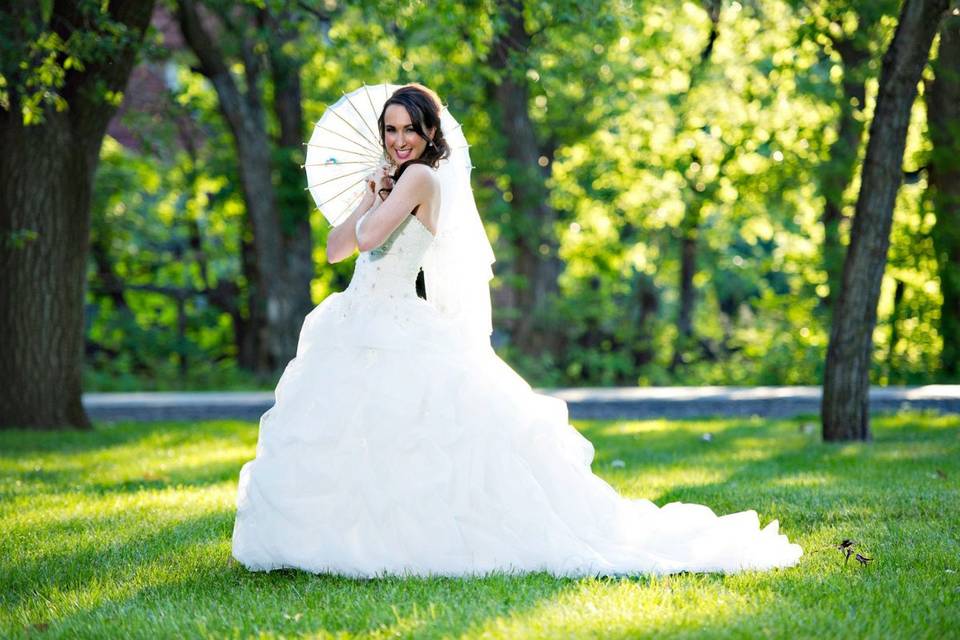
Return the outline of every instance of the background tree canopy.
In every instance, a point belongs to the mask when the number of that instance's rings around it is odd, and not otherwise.
[[[462,124],[471,146],[475,194],[495,250],[495,348],[535,385],[816,384],[820,382],[883,56],[895,33],[901,2],[762,0],[661,3],[511,0],[350,2],[168,1],[157,4],[142,53],[101,149],[94,183],[85,308],[85,389],[271,388],[287,359],[305,309],[348,284],[353,260],[329,266],[323,254],[328,225],[304,195],[303,146],[325,106],[364,83],[417,81],[434,88]],[[956,90],[955,15],[949,15],[934,43],[913,106],[873,339],[872,382],[885,384],[956,380],[954,339],[957,295],[944,296],[941,283],[958,275],[951,222],[960,212],[948,189],[932,190],[930,158],[941,157],[940,175],[955,175],[957,113],[948,99],[939,119],[928,118],[930,88],[941,81],[941,96]],[[29,118],[50,99],[42,94],[23,107]],[[270,320],[266,300],[286,310],[286,319]]]

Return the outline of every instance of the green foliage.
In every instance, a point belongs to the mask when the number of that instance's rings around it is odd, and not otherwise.
[[[820,256],[822,199],[815,180],[829,158],[840,81],[835,64],[825,62],[821,33],[839,20],[843,29],[830,37],[861,37],[851,11],[862,9],[861,21],[883,37],[892,33],[888,4],[855,3],[836,16],[837,7],[806,4],[795,11],[789,3],[767,2],[746,5],[733,3],[721,12],[710,66],[694,71],[709,28],[706,11],[693,4],[644,6],[633,24],[626,21],[616,47],[597,47],[612,68],[633,70],[609,87],[590,83],[590,89],[631,103],[622,115],[609,114],[587,139],[560,146],[551,168],[552,204],[568,213],[558,229],[565,266],[559,324],[567,328],[568,347],[550,370],[536,362],[523,363],[523,372],[539,380],[560,384],[810,384],[819,382],[830,321],[818,302],[827,283]],[[938,291],[931,283],[936,270],[929,241],[916,234],[926,228],[916,200],[924,183],[905,186],[898,207],[889,275],[880,306],[875,382],[919,382],[936,376]],[[669,367],[675,348],[680,268],[679,241],[691,222],[697,225],[695,348],[679,368]],[[897,345],[889,349],[894,277],[908,282]],[[650,278],[656,305],[636,291],[625,295],[638,272]],[[923,122],[915,121],[907,157],[924,148]],[[876,83],[871,83],[864,117],[870,117]],[[855,180],[847,200],[850,215],[859,185]],[[900,256],[910,256],[908,273],[899,275]],[[600,345],[585,355],[582,344]],[[653,319],[643,313],[653,305]],[[898,360],[891,371],[890,353]]]
[[[195,158],[181,152],[166,166],[129,152],[108,138],[104,146],[94,192],[92,243],[87,300],[88,371],[86,377],[87,389],[116,390],[187,388],[255,387],[271,382],[246,376],[236,370],[232,320],[224,310],[212,304],[208,292],[221,281],[242,281],[239,262],[242,207],[226,176],[201,172]],[[110,269],[123,283],[123,306],[118,307],[110,279],[104,272],[103,258],[111,263]],[[183,296],[186,323],[183,336],[179,335],[176,301]],[[204,165],[214,170],[216,162]]]
[[[872,114],[880,58],[895,27],[896,2],[770,0],[723,3],[709,63],[698,65],[712,25],[703,3],[569,2],[524,2],[524,16],[532,44],[507,72],[526,83],[550,204],[559,216],[553,232],[563,267],[558,298],[546,302],[540,326],[559,330],[563,344],[556,352],[525,356],[505,331],[517,311],[502,303],[494,309],[497,350],[536,385],[733,384],[816,384],[820,379],[830,315],[821,300],[830,291],[823,260],[825,175],[837,169],[830,153],[842,111],[844,73],[867,82],[866,104],[856,105],[855,116],[867,123]],[[522,172],[506,163],[506,145],[488,86],[498,75],[489,62],[491,41],[502,17],[490,2],[307,3],[308,10],[286,14],[297,37],[284,45],[302,65],[305,140],[326,106],[363,83],[419,81],[434,88],[462,124],[471,145],[475,194],[496,252],[495,301],[521,284],[512,268],[516,241],[530,231],[524,211],[512,202],[512,189]],[[127,149],[112,168],[106,147],[104,172],[142,165],[130,179],[98,183],[98,192],[131,205],[139,221],[119,223],[111,254],[136,281],[200,286],[196,267],[150,245],[183,242],[189,224],[201,224],[204,252],[216,267],[207,284],[222,278],[236,282],[241,296],[247,291],[239,259],[244,215],[236,184],[234,151],[210,84],[188,68],[189,57],[176,54],[168,57],[178,82],[172,94],[185,119],[196,126],[194,157],[185,157],[174,132],[145,136],[153,145],[143,153],[164,158],[160,164]],[[900,189],[875,339],[875,383],[916,383],[938,379],[942,340],[937,331],[941,303],[923,171]],[[208,307],[188,305],[188,344],[167,338],[144,342],[132,327],[114,332],[130,338],[116,349],[150,351],[152,362],[166,361],[162,354],[185,352],[193,366],[233,357],[229,322]],[[696,238],[695,299],[692,340],[679,346],[677,326],[682,237]],[[329,224],[314,210],[315,302],[348,284],[353,261],[327,265],[323,249]],[[145,332],[173,334],[177,323],[173,298],[131,291],[137,327]],[[285,221],[302,214],[302,154],[273,152]],[[919,170],[929,153],[923,108],[917,108],[910,131],[904,169]],[[868,60],[847,72],[840,50],[852,41],[867,52]],[[842,198],[845,216],[851,216],[859,185],[859,164]],[[107,334],[108,312],[94,318],[96,340]],[[265,99],[274,95],[269,76],[263,76]],[[112,368],[109,358],[94,365],[96,372]],[[153,274],[145,265],[154,259],[163,266]],[[140,185],[157,185],[146,200]],[[894,307],[897,280],[902,283],[898,307]],[[235,79],[243,83],[242,67],[234,67]],[[148,304],[167,309],[157,316]]]
[[[0,108],[15,112],[25,125],[37,125],[43,122],[45,110],[63,111],[67,109],[71,89],[66,85],[69,72],[82,72],[90,66],[110,64],[121,52],[140,44],[140,35],[111,17],[108,3],[97,0],[80,0],[71,4],[69,11],[69,24],[53,23],[53,0],[38,3],[10,2],[0,12]],[[96,98],[117,105],[122,96],[103,87],[96,87]]]
[[[706,504],[719,513],[756,509],[763,523],[779,518],[781,530],[805,549],[799,564],[791,569],[730,575],[683,574],[664,577],[558,579],[542,573],[515,577],[497,574],[471,579],[435,578],[356,580],[291,571],[252,573],[229,561],[238,468],[255,454],[256,424],[242,422],[98,424],[92,432],[0,431],[0,573],[5,578],[0,603],[0,636],[29,637],[42,630],[53,637],[354,637],[554,638],[559,637],[768,637],[772,638],[947,637],[955,634],[955,613],[960,605],[956,538],[960,492],[960,420],[953,416],[905,414],[875,418],[873,444],[823,444],[803,419],[782,421],[738,420],[587,422],[577,425],[597,447],[593,470],[625,496]],[[869,565],[845,564],[836,544],[850,538],[874,561]]]

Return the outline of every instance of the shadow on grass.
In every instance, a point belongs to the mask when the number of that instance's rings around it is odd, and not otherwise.
[[[839,522],[863,523],[874,517],[889,519],[931,517],[960,495],[960,418],[948,416],[934,420],[933,425],[912,423],[910,416],[883,416],[875,418],[875,441],[871,443],[822,443],[818,433],[804,433],[804,419],[777,422],[758,436],[756,424],[733,421],[709,424],[688,423],[689,432],[678,436],[684,444],[679,446],[677,433],[643,433],[641,439],[607,433],[594,439],[605,451],[605,461],[613,455],[625,461],[625,469],[613,471],[608,464],[599,466],[599,472],[615,481],[626,474],[641,475],[663,469],[663,452],[676,457],[670,466],[717,470],[723,479],[698,483],[675,484],[653,499],[659,505],[675,501],[705,504],[719,514],[755,509],[764,523],[776,517],[789,535],[821,525]],[[705,443],[699,436],[709,429],[713,438]]]
[[[252,574],[236,567],[190,577],[152,584],[123,598],[80,611],[57,622],[60,629],[82,628],[90,620],[115,620],[119,611],[130,612],[115,630],[132,634],[150,624],[151,618],[175,622],[164,630],[194,635],[254,635],[264,633],[281,635],[350,634],[376,633],[385,637],[415,635],[457,635],[499,616],[521,615],[575,587],[576,582],[539,574],[517,577],[495,575],[473,578],[385,578],[361,580],[289,570],[274,571],[267,574]],[[176,621],[177,611],[203,612],[202,621],[191,615]]]
[[[14,586],[5,592],[5,603],[15,605],[45,586],[55,585],[58,590],[83,589],[92,582],[109,576],[120,581],[131,578],[133,573],[165,556],[196,544],[218,541],[229,535],[233,511],[222,510],[167,523],[150,518],[149,514],[117,514],[96,518],[88,517],[66,518],[60,521],[33,528],[32,533],[38,542],[25,557],[7,557],[0,564],[3,569],[4,584]]]
[[[21,627],[10,632],[28,632],[33,625],[64,636],[95,636],[107,629],[116,637],[228,635],[241,629],[240,636],[268,631],[275,634],[360,633],[374,631],[389,636],[411,633],[444,634],[460,632],[494,617],[520,613],[573,587],[577,581],[554,578],[543,573],[518,576],[496,574],[475,578],[383,578],[364,580],[290,570],[251,572],[228,559],[233,510],[220,510],[164,526],[144,524],[125,535],[113,534],[108,545],[82,544],[47,552],[34,559],[20,559],[2,572],[6,584],[16,585],[3,598],[3,608],[17,609]],[[61,599],[60,607],[48,608],[44,602]]]
[[[228,633],[235,629],[269,629],[280,634],[388,629],[401,634],[412,629],[464,629],[487,617],[520,611],[567,588],[572,581],[557,580],[545,574],[519,577],[496,574],[478,578],[392,578],[360,580],[295,571],[252,573],[234,563],[228,565],[233,518],[231,485],[229,504],[188,506],[189,499],[211,491],[217,483],[235,480],[241,464],[252,456],[257,429],[234,423],[198,432],[191,424],[119,425],[66,434],[5,433],[6,443],[0,462],[15,469],[14,482],[0,486],[0,494],[14,499],[37,516],[18,520],[15,513],[5,511],[3,540],[18,552],[0,560],[0,578],[6,586],[0,602],[0,618],[13,634],[42,628],[67,636],[94,636],[106,628],[119,635],[135,636]],[[135,477],[144,468],[151,469],[168,448],[189,461],[168,464],[163,479]],[[217,454],[244,442],[241,453],[211,465],[187,454],[200,444]],[[17,466],[32,455],[40,462]],[[176,500],[184,501],[179,514]]]
[[[843,627],[870,634],[922,623],[899,621],[896,603],[912,606],[923,593],[914,584],[937,584],[916,573],[915,582],[879,569],[884,565],[919,563],[916,552],[896,545],[911,534],[911,523],[931,522],[930,536],[917,541],[949,558],[949,539],[939,545],[934,536],[947,527],[960,473],[960,442],[955,428],[913,426],[903,421],[878,422],[876,443],[865,445],[824,445],[802,429],[803,421],[764,422],[730,420],[718,422],[677,422],[675,428],[618,432],[604,423],[583,430],[599,451],[594,467],[608,477],[655,474],[670,466],[718,470],[723,480],[672,485],[656,498],[658,505],[676,500],[706,504],[719,513],[755,508],[765,521],[778,516],[792,539],[801,538],[807,552],[797,569],[739,576],[684,574],[660,579],[641,576],[617,580],[559,579],[543,574],[473,578],[388,578],[361,580],[289,570],[255,574],[228,562],[233,510],[224,504],[184,518],[145,519],[135,524],[115,511],[101,517],[65,516],[29,531],[49,547],[3,564],[4,610],[21,609],[15,619],[49,624],[50,631],[66,635],[93,635],[106,629],[123,636],[357,633],[440,636],[491,631],[509,638],[512,625],[540,636],[583,634],[626,638],[645,633],[728,635],[811,635],[819,624],[836,636]],[[256,428],[228,423],[197,434],[194,425],[176,424],[106,431],[104,447],[69,441],[62,446],[39,438],[19,451],[71,455],[130,448],[193,447],[200,441],[219,448],[244,443],[252,457]],[[106,479],[85,485],[106,500],[152,488],[175,493],[174,481],[196,489],[235,478],[240,464],[231,458],[204,469],[202,464],[183,464],[157,485]],[[880,567],[844,566],[836,554],[816,553],[844,531],[862,537],[880,553]],[[95,458],[55,475],[23,475],[24,483],[44,483],[47,491],[66,491],[99,464]],[[603,611],[604,602],[624,593],[643,612]],[[859,612],[842,602],[853,590],[866,602]],[[609,461],[620,457],[626,469],[610,470]],[[601,608],[593,618],[583,612],[588,605]],[[705,430],[714,435],[708,443],[700,438]],[[933,612],[933,624],[940,624],[943,614]],[[718,594],[733,604],[716,605]],[[17,457],[5,448],[0,458]],[[58,608],[43,605],[58,599]]]
[[[223,439],[236,440],[245,436],[249,437],[249,423],[241,421],[221,420],[206,421],[155,422],[147,423],[122,421],[118,422],[97,422],[92,430],[69,429],[54,432],[19,429],[0,430],[0,459],[53,452],[58,453],[80,453],[94,451],[101,452],[115,447],[148,445],[154,448],[175,447],[201,439]],[[255,442],[257,432],[255,428],[252,437]]]
[[[240,465],[251,458],[257,430],[242,422],[215,421],[199,427],[191,422],[142,424],[134,423],[102,424],[90,432],[74,431],[54,434],[19,431],[0,432],[0,471],[15,482],[0,483],[0,496],[9,498],[60,492],[66,489],[100,495],[108,493],[125,493],[142,490],[161,490],[181,486],[202,486],[236,479]]]

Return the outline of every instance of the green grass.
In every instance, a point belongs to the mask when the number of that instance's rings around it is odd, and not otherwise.
[[[0,637],[265,637],[305,635],[320,637],[701,637],[936,638],[960,636],[960,417],[907,414],[874,419],[875,443],[825,446],[804,419],[782,421],[742,420],[583,422],[576,424],[597,446],[594,470],[627,495],[707,504],[719,512],[757,508],[763,522],[779,517],[783,530],[806,551],[797,568],[728,576],[695,574],[617,579],[558,579],[542,574],[514,577],[355,580],[290,571],[252,574],[229,560],[237,472],[255,450],[256,425],[242,422],[103,424],[89,433],[0,432]],[[833,546],[844,538],[854,538],[875,562],[865,566],[847,563]]]

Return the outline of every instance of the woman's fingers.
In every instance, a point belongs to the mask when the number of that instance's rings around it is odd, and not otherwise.
[[[370,191],[375,193],[381,181],[382,177],[382,167],[378,167],[378,168],[366,175],[365,178],[366,184]]]
[[[371,192],[377,193],[379,189],[384,188],[388,189],[392,188],[392,180],[389,166],[385,165],[380,165],[374,171],[367,175],[365,179]]]

